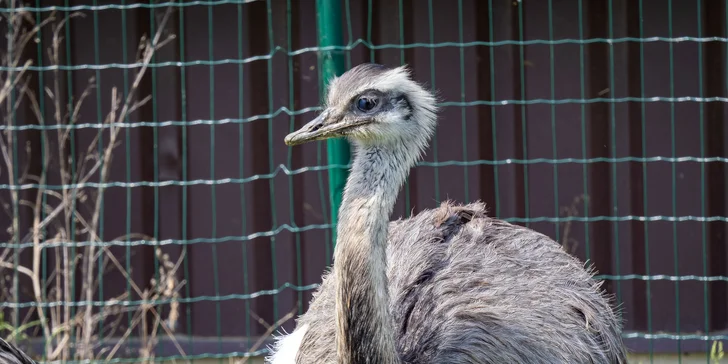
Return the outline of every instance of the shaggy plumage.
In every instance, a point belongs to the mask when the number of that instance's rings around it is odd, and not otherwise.
[[[484,204],[476,203],[463,206],[448,202],[435,209],[426,210],[410,218],[391,222],[387,249],[390,309],[396,331],[397,349],[404,363],[627,363],[620,335],[620,322],[610,306],[610,300],[601,291],[600,284],[592,279],[592,272],[547,236],[519,226],[487,217]],[[297,326],[308,325],[299,349],[296,364],[337,364],[333,338],[335,334],[335,276],[328,271],[307,312],[297,320]]]
[[[36,364],[36,362],[29,357],[23,352],[13,345],[0,338],[0,364]]]
[[[332,270],[327,274],[307,313],[299,318],[297,330],[277,343],[269,360],[276,364],[292,363],[355,364],[441,363],[625,363],[625,352],[620,335],[621,322],[611,307],[611,301],[593,278],[593,272],[544,235],[488,217],[483,203],[460,205],[449,202],[405,220],[389,221],[399,191],[409,172],[428,145],[436,124],[436,109],[434,96],[412,80],[404,67],[389,69],[379,65],[367,64],[357,66],[332,82],[325,109],[320,116],[285,138],[288,145],[344,136],[355,145],[355,154],[351,172],[344,191],[339,218],[337,243]]]

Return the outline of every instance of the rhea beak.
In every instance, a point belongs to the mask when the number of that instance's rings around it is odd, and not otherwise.
[[[287,135],[284,140],[285,144],[289,146],[293,146],[303,144],[309,142],[328,139],[338,137],[345,135],[348,129],[366,124],[368,121],[364,122],[360,121],[348,121],[347,118],[340,118],[332,117],[332,113],[327,109],[313,120],[308,123],[299,129]]]
[[[325,139],[324,135],[327,129],[325,126],[328,113],[328,109],[322,113],[299,129],[287,135],[284,140],[285,144],[289,146],[293,146],[317,140]]]

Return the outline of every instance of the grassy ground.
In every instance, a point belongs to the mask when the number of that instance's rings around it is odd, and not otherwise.
[[[689,364],[696,364],[701,363],[705,364],[722,363],[722,362],[709,361],[708,355],[702,354],[691,354],[689,355],[684,355],[680,358],[676,355],[654,355],[651,362],[649,355],[632,355],[629,359],[629,363],[642,364],[646,364],[650,363],[657,364],[670,364],[674,363]]]
[[[712,364],[715,362],[709,362],[705,355],[695,354],[691,354],[689,355],[685,355],[679,360],[677,355],[654,355],[651,362],[649,355],[632,355],[629,359],[629,363],[640,364],[671,364],[675,363],[688,364]],[[232,358],[230,359],[222,360],[222,362],[217,359],[213,359],[195,360],[195,363],[202,364],[218,364],[223,363],[228,364],[241,363],[241,359]],[[249,358],[246,364],[263,364],[263,357],[256,357],[254,358]],[[167,364],[172,362],[163,362]]]

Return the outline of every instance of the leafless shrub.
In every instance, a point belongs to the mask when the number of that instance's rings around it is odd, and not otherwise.
[[[96,80],[91,77],[82,93],[72,105],[67,105],[61,96],[65,87],[59,67],[53,68],[50,85],[42,90],[51,101],[52,116],[49,121],[38,105],[41,95],[36,95],[30,86],[32,59],[24,59],[23,51],[38,38],[41,30],[50,27],[52,31],[52,41],[47,50],[51,66],[59,66],[63,41],[62,30],[68,21],[84,14],[75,13],[68,17],[51,13],[42,23],[36,23],[32,14],[20,6],[19,0],[0,0],[0,6],[10,11],[1,13],[0,26],[6,29],[8,46],[0,61],[4,71],[0,69],[0,107],[4,133],[0,136],[1,172],[7,173],[10,201],[0,201],[12,221],[6,229],[11,238],[0,251],[0,277],[9,277],[15,271],[32,281],[32,295],[35,305],[23,319],[14,314],[7,324],[0,317],[0,329],[10,329],[9,340],[21,338],[31,328],[39,329],[45,339],[44,356],[47,361],[110,359],[118,355],[123,344],[136,331],[141,339],[140,356],[152,360],[160,330],[174,342],[174,333],[179,314],[178,291],[186,283],[177,279],[177,272],[185,256],[173,261],[158,248],[156,254],[160,262],[158,278],[152,279],[146,287],[137,286],[120,260],[102,243],[99,232],[104,186],[108,180],[114,149],[119,145],[120,123],[150,100],[149,96],[139,97],[137,91],[154,53],[165,44],[174,39],[174,35],[162,36],[171,13],[170,7],[159,20],[158,31],[151,39],[142,36],[137,57],[139,64],[127,98],[123,99],[115,87],[110,92],[111,105],[95,138],[77,160],[73,171],[67,146],[73,125],[77,123],[82,104],[96,87]],[[41,149],[43,164],[39,175],[29,174],[27,166],[20,168],[16,164],[19,145],[15,145],[14,113],[22,107],[30,109],[41,127],[51,121],[61,127],[52,132],[46,129],[40,131]],[[80,269],[82,301],[93,302],[98,292],[100,278],[111,272],[121,273],[131,284],[133,291],[142,299],[134,304],[123,303],[132,299],[127,294],[106,298],[104,309],[96,313],[90,304],[80,306],[76,311],[69,305],[58,304],[42,309],[48,301],[60,303],[75,301],[71,291],[75,272]],[[17,287],[16,278],[0,280],[4,302],[19,302],[16,290],[7,287],[9,282]],[[31,209],[33,218],[31,231],[21,231],[20,218],[22,209]],[[28,183],[37,184],[33,200],[22,199],[20,191]],[[16,259],[20,250],[31,248],[32,263],[26,266]],[[55,265],[46,267],[47,275],[42,274],[41,258],[43,253],[55,257]],[[120,338],[114,348],[98,349],[98,342],[114,336]],[[51,172],[60,180],[62,188],[54,190],[45,187]],[[119,322],[131,313],[131,324],[121,333]],[[81,239],[88,241],[74,254],[70,243]],[[95,191],[83,186],[93,177],[100,182]],[[102,322],[113,322],[100,333],[98,323]],[[133,237],[124,236],[113,240],[125,240]],[[31,149],[25,145],[27,160]],[[141,239],[154,240],[145,236],[134,236]],[[48,169],[51,162],[59,167]],[[177,345],[180,354],[184,355],[182,348]],[[38,320],[30,321],[34,314]]]

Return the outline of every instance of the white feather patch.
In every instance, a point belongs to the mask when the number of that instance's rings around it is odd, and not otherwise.
[[[303,338],[308,328],[308,324],[296,329],[290,334],[278,337],[271,351],[271,355],[265,361],[270,364],[295,364],[295,359],[301,344]]]

